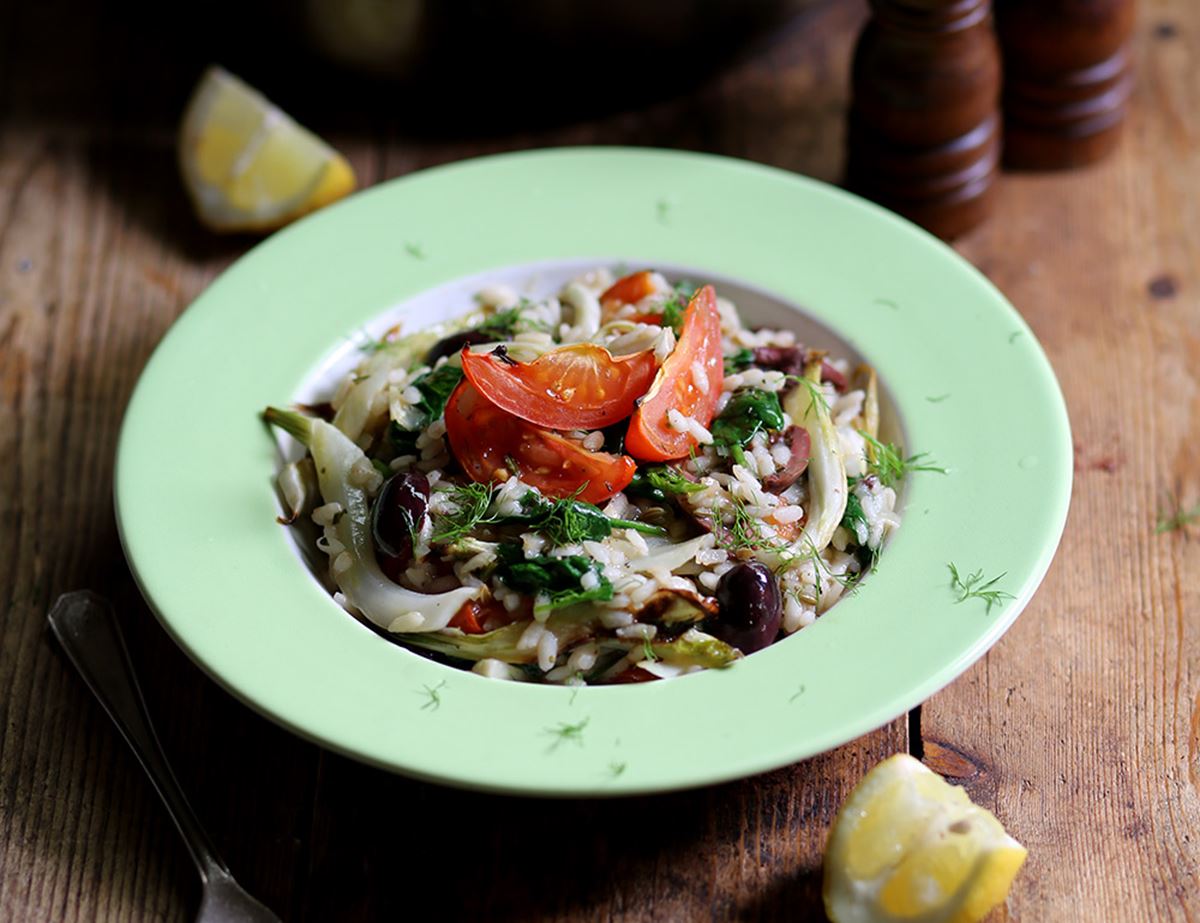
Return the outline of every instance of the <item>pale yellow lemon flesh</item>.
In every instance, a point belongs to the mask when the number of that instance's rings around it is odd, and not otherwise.
[[[1027,853],[990,812],[972,803],[964,790],[947,782],[908,754],[898,754],[875,767],[852,792],[834,822],[825,855],[824,897],[827,913],[832,923],[976,923],[1004,900]]]
[[[215,231],[262,231],[274,229],[346,195],[356,188],[354,171],[344,157],[315,135],[297,123],[253,89],[223,69],[213,67],[202,77],[186,109],[179,136],[179,158],[184,180],[200,220]]]

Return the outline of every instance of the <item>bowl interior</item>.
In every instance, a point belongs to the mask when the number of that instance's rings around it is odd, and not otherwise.
[[[611,267],[616,275],[642,264],[630,259],[559,259],[511,266],[462,277],[422,292],[383,311],[358,331],[347,336],[316,362],[291,395],[294,403],[317,404],[329,400],[339,384],[362,360],[362,344],[376,340],[397,326],[406,335],[475,310],[475,295],[485,286],[503,284],[532,301],[557,294],[570,280],[598,267]],[[732,300],[746,326],[794,331],[800,344],[828,351],[832,359],[847,358],[853,366],[873,363],[846,338],[789,299],[749,283],[698,267],[672,263],[651,266],[672,282],[712,283],[720,296]],[[328,576],[327,557],[314,547],[319,530],[304,520],[285,530],[290,544],[309,575],[331,594],[335,588]],[[884,440],[904,445],[904,423],[885,381],[879,381],[880,433]],[[278,436],[282,458],[288,462],[303,457],[303,446],[284,433]],[[903,516],[906,490],[899,485],[896,510]],[[353,618],[330,600],[335,616]],[[399,655],[420,656],[397,644]],[[792,640],[803,632],[798,632],[778,643]]]

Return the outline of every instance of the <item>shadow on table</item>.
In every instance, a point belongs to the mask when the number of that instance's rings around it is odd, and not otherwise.
[[[836,805],[824,803],[808,811],[796,803],[807,794],[819,796],[821,768],[807,763],[752,780],[699,791],[611,801],[540,801],[463,793],[402,781],[326,755],[318,823],[313,834],[313,874],[306,886],[299,919],[373,920],[402,918],[419,906],[447,920],[621,919],[822,920],[819,868],[801,864],[799,840],[822,840]],[[814,783],[806,794],[796,775],[812,772]]]
[[[566,100],[551,92],[536,96],[511,94],[476,111],[458,103],[479,94],[439,81],[415,93],[309,66],[301,55],[278,70],[269,56],[244,73],[297,118],[352,156],[364,186],[417,169],[480,154],[549,146],[589,144],[649,146],[705,151],[747,158],[830,181],[839,179],[848,41],[863,14],[859,4],[823,0],[729,56],[717,56],[700,67],[683,55],[666,70],[688,78]],[[176,164],[175,131],[190,90],[220,44],[205,45],[203,29],[190,41],[165,40],[153,16],[121,18],[69,0],[23,6],[18,24],[29,39],[16,47],[9,78],[6,131],[31,132],[55,152],[56,146],[80,148],[88,178],[131,223],[186,259],[228,261],[258,238],[214,235],[199,226],[183,191]],[[53,54],[40,53],[63,19],[78,23]],[[253,61],[253,48],[225,39],[231,61]],[[138,11],[150,4],[126,1],[115,8]],[[631,67],[613,65],[609,70],[627,72]]]
[[[749,780],[696,791],[613,800],[544,800],[476,794],[410,781],[321,750],[294,737],[242,706],[208,680],[171,642],[127,581],[115,586],[117,606],[152,714],[181,783],[234,873],[245,886],[290,921],[350,921],[410,918],[418,910],[437,913],[427,919],[521,921],[651,914],[655,919],[821,919],[820,867],[812,865],[837,807],[837,787],[829,784],[847,764],[835,753]],[[90,695],[61,658],[62,669],[70,674],[63,734],[93,741],[113,772],[97,774],[85,767],[63,767],[66,787],[82,786],[84,803],[116,829],[103,850],[104,866],[129,876],[150,854],[173,857],[155,871],[168,876],[172,918],[184,919],[195,908],[199,890],[184,849],[133,759]],[[64,841],[63,862],[72,858]]]

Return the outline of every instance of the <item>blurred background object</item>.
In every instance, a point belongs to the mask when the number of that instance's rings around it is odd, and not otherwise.
[[[810,4],[812,0],[525,0],[498,3],[481,0],[306,0],[302,3],[266,0],[272,19],[286,24],[309,50],[347,72],[377,78],[406,89],[402,104],[429,124],[446,125],[464,117],[521,123],[646,102],[687,88],[711,74],[752,41]]]
[[[953,238],[981,222],[990,211],[1000,152],[1000,60],[990,21],[990,0],[872,0],[872,15],[859,37],[854,56],[852,80],[853,99],[849,115],[846,183],[851,189],[902,214],[943,238]]]
[[[344,157],[257,92],[223,69],[214,66],[208,69],[195,90],[182,121],[177,152],[183,179],[200,221],[217,232],[267,232],[348,195],[358,184],[352,167]]]
[[[1003,50],[1004,70],[1005,163],[1016,168],[1045,169],[1067,168],[1092,162],[1107,155],[1117,142],[1133,87],[1133,63],[1131,43],[1135,14],[1135,0],[995,0],[996,27]]]

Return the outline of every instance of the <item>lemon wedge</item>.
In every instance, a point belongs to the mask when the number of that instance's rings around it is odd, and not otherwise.
[[[219,231],[262,231],[274,229],[345,196],[356,188],[355,173],[345,158],[238,78],[214,66],[206,72],[195,89],[184,115],[179,136],[179,157],[183,178],[202,223]]]
[[[826,912],[833,923],[975,923],[1004,900],[1027,853],[990,812],[972,803],[962,787],[953,786],[908,754],[897,754],[873,768],[851,794],[836,817],[825,852],[824,894]]]

